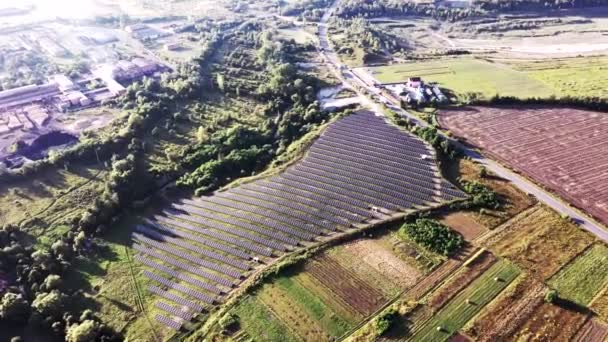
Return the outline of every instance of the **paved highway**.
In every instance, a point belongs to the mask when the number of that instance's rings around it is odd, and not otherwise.
[[[599,223],[554,195],[522,176],[485,157],[479,153],[444,135],[448,139],[449,139],[469,157],[493,173],[511,182],[525,192],[536,197],[539,201],[552,208],[562,215],[567,215],[580,226],[604,241],[608,242],[608,231]],[[327,24],[340,1],[336,0],[326,11],[318,27],[320,48],[319,52],[336,76],[348,87],[352,89],[363,88],[372,94],[376,94],[379,99],[400,115],[407,118],[416,125],[427,127],[428,123],[400,108],[400,104],[390,98],[383,95],[381,91],[372,84],[368,83],[347,67],[341,62],[327,36]],[[372,109],[379,112],[377,103],[373,103],[369,98],[358,91],[363,103]]]

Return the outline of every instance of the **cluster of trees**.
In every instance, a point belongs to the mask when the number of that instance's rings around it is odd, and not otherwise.
[[[461,185],[464,191],[468,193],[471,197],[470,201],[460,202],[458,205],[462,208],[476,208],[499,209],[501,204],[499,197],[496,192],[481,183],[477,181],[469,181],[461,180]]]
[[[424,246],[432,251],[446,256],[451,255],[460,249],[464,244],[464,240],[461,235],[453,231],[448,227],[435,220],[424,218],[419,218],[413,222],[404,224],[400,229],[400,231],[408,236],[416,242]]]
[[[418,16],[427,16],[444,20],[454,21],[481,14],[480,10],[473,8],[463,9],[438,7],[431,3],[423,3],[415,1],[373,0],[345,0],[340,2],[336,12],[339,17],[345,18],[362,17],[371,18],[375,17],[417,15]]]
[[[73,302],[83,300],[80,291],[68,291],[61,280],[67,273],[75,256],[88,247],[88,240],[83,233],[68,232],[65,236],[54,242],[48,250],[24,244],[25,234],[14,225],[5,225],[0,231],[0,274],[14,274],[16,283],[8,288],[0,297],[0,326],[25,327],[42,331],[47,331],[55,337],[69,341],[115,341],[119,340],[116,332],[99,322],[89,309],[81,313],[71,312],[67,309]]]
[[[397,309],[393,307],[390,308],[377,317],[375,321],[376,335],[378,337],[386,334],[399,318],[399,313]]]
[[[365,19],[360,17],[352,19],[334,19],[331,26],[337,27],[344,31],[346,37],[344,42],[340,42],[341,48],[337,51],[340,53],[350,52],[354,48],[348,45],[353,45],[364,50],[367,55],[382,54],[386,52],[393,53],[400,51],[402,47],[398,38],[386,32],[387,31],[377,27]]]
[[[450,159],[456,158],[460,153],[450,142],[450,141],[440,134],[437,128],[432,126],[423,127],[419,126],[414,126],[411,131],[419,137],[424,140],[428,143],[435,148],[435,150]]]
[[[280,4],[280,11],[282,15],[289,16],[298,16],[301,20],[310,21],[319,21],[323,15],[325,7],[331,6],[332,0],[297,0],[295,1],[290,1],[285,4]]]
[[[32,84],[41,84],[45,82],[47,75],[57,71],[57,67],[49,61],[43,55],[30,51],[8,55],[0,54],[0,69],[4,70],[6,76],[2,78],[0,85],[0,91]]]

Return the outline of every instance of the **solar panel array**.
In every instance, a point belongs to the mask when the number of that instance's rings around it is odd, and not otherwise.
[[[139,254],[134,258],[146,267],[142,274],[157,284],[148,286],[151,292],[178,306],[157,302],[155,307],[164,314],[155,316],[157,320],[172,329],[180,330],[184,321],[190,321],[194,314],[215,303],[242,279],[250,275],[256,261],[274,257],[321,237],[386,218],[395,213],[424,208],[465,197],[464,193],[440,177],[436,163],[434,150],[418,138],[386,123],[384,119],[369,113],[361,112],[333,122],[311,147],[305,158],[278,175],[248,183],[212,196],[183,200],[136,227],[134,248]]]

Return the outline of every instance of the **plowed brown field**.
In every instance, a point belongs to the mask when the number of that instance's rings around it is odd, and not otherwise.
[[[470,107],[465,109],[443,111],[438,118],[440,125],[473,145],[481,148],[493,158],[525,174],[605,223],[608,223],[608,153],[606,153],[606,142],[608,138],[608,114],[564,108],[552,108],[534,107],[530,108],[512,107]]]

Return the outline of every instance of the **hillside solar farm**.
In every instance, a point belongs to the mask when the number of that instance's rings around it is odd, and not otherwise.
[[[359,112],[331,124],[311,147],[305,158],[278,175],[207,196],[182,200],[137,227],[133,236],[136,242],[134,248],[140,253],[134,258],[149,268],[143,275],[159,284],[150,286],[148,290],[159,297],[157,321],[177,331],[195,315],[222,301],[222,297],[263,265],[272,263],[273,259],[295,249],[343,232],[403,216],[408,213],[463,199],[467,196],[442,178],[436,165],[435,152],[421,140],[387,123],[385,119],[368,112]]]
[[[555,192],[571,203],[608,224],[608,199],[607,195],[608,184],[606,144],[608,117],[601,113],[565,108],[525,108],[473,107],[459,110],[450,110],[442,111],[438,118],[441,125],[459,137],[476,146],[481,148],[492,157],[519,171]]]

